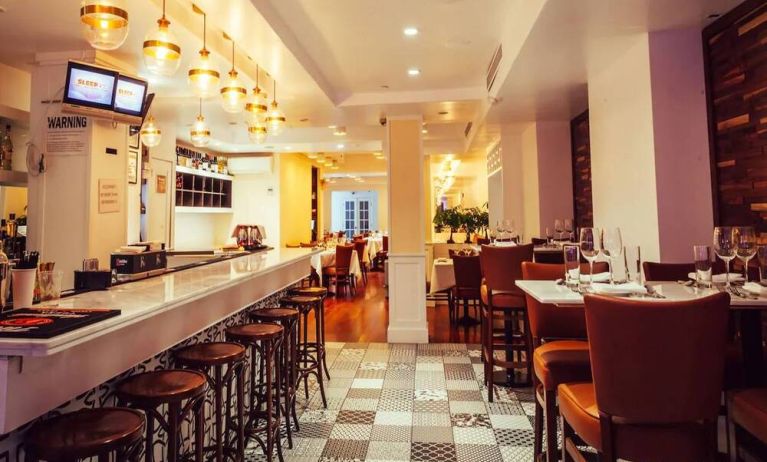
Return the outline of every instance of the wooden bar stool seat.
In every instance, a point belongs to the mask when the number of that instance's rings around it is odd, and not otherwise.
[[[37,423],[25,436],[24,446],[27,460],[68,461],[99,456],[107,456],[115,451],[117,460],[136,459],[144,436],[145,418],[140,412],[126,408],[98,408],[80,410]]]
[[[327,288],[323,287],[300,287],[289,290],[289,295],[295,295],[315,297],[317,296],[322,297],[326,297],[328,293]]]
[[[205,448],[205,451],[213,453],[217,462],[223,462],[225,455],[233,460],[244,460],[245,439],[244,434],[244,382],[243,377],[246,348],[237,343],[229,342],[206,342],[185,347],[175,352],[175,359],[178,365],[195,369],[206,374],[213,396],[214,407],[213,412],[215,420],[214,424],[215,438],[214,444]],[[233,390],[236,394],[236,406],[235,417],[231,416]],[[226,391],[226,403],[224,403],[224,395]],[[233,380],[237,385],[232,385]]]
[[[309,287],[307,288],[294,288],[289,291],[289,295],[294,296],[298,296],[321,297],[320,301],[315,303],[316,312],[315,316],[319,323],[319,330],[321,337],[320,343],[322,347],[321,361],[327,378],[330,379],[329,373],[326,360],[325,337],[324,306],[324,302],[329,292],[327,288],[323,287]]]
[[[283,399],[282,403],[289,448],[293,449],[292,428],[294,422],[296,431],[300,431],[296,408],[296,389],[297,373],[296,369],[297,357],[298,322],[300,314],[298,310],[293,308],[277,307],[252,311],[249,315],[252,322],[270,323],[278,323],[284,328],[280,360],[282,367],[282,373],[279,378]]]
[[[299,332],[298,345],[297,383],[304,382],[305,399],[309,398],[308,387],[309,389],[308,379],[312,374],[316,376],[324,407],[328,407],[324,390],[323,367],[325,356],[323,328],[324,297],[318,296],[292,295],[279,300],[281,305],[293,307],[300,312],[298,331]],[[308,335],[308,315],[313,309],[315,313],[315,339],[311,342]],[[325,365],[325,375],[328,369]]]
[[[280,433],[281,419],[281,388],[279,384],[282,371],[282,365],[279,359],[281,354],[284,329],[281,325],[273,323],[253,323],[227,328],[225,333],[227,341],[234,341],[251,348],[249,373],[250,393],[250,403],[247,422],[245,426],[246,438],[254,440],[262,448],[268,462],[272,462],[275,446],[279,460],[283,461]]]
[[[202,462],[204,447],[205,424],[203,409],[205,392],[207,387],[207,378],[205,374],[193,370],[170,369],[147,372],[127,378],[117,386],[117,396],[119,401],[144,411],[147,417],[146,447],[147,461],[153,460],[154,448],[154,428],[155,422],[166,432],[168,440],[166,445],[168,462],[175,462],[188,458],[180,453],[181,432],[180,423],[191,416],[195,423],[194,428],[195,448],[194,461]],[[167,404],[167,416],[163,416],[160,409]]]

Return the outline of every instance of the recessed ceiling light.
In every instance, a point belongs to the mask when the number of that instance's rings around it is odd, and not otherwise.
[[[337,127],[337,125],[329,125],[328,128],[332,130],[336,129]]]
[[[409,76],[413,77],[418,76],[422,73],[421,72],[420,69],[416,68],[409,68],[407,72]]]
[[[346,127],[338,127],[334,129],[334,135],[337,136],[344,136],[347,134],[346,129]]]
[[[290,150],[293,148],[290,146],[286,146],[285,145],[284,150]]]
[[[339,149],[344,149],[345,147],[345,145],[343,144],[338,144],[337,147]]]
[[[412,37],[418,35],[419,31],[416,27],[415,27],[410,26],[403,29],[403,33],[405,36]]]

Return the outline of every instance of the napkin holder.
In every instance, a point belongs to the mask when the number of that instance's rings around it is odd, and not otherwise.
[[[112,280],[112,275],[110,270],[97,270],[91,271],[75,270],[74,275],[74,286],[75,290],[104,290],[111,286]]]

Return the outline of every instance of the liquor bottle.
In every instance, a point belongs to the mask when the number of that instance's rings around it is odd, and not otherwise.
[[[215,155],[212,159],[211,164],[211,170],[213,173],[217,173],[219,172],[218,165],[218,161],[216,156]]]
[[[5,241],[0,241],[0,312],[4,311],[7,304],[8,289],[10,288],[10,266],[8,257],[3,249]]]
[[[0,169],[7,170],[11,170],[12,166],[12,158],[14,147],[10,135],[11,126],[6,124],[6,130],[4,134],[0,143]]]

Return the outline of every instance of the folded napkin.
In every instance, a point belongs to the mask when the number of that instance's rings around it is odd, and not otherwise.
[[[758,283],[754,282],[749,282],[743,285],[743,289],[748,292],[755,295],[767,295],[767,288]]]
[[[498,247],[510,247],[518,245],[515,242],[511,241],[496,241],[494,245]]]
[[[439,258],[435,260],[437,261],[435,262],[440,263],[449,263],[451,260],[448,258]]]
[[[716,284],[724,284],[726,281],[726,273],[716,274],[712,275],[712,282]],[[730,282],[743,281],[743,275],[739,273],[729,273],[729,278]],[[697,280],[696,273],[692,272],[688,274],[688,278],[693,280]]]
[[[602,273],[597,273],[593,274],[593,282],[608,282],[610,279],[610,272],[604,272]],[[586,283],[590,281],[588,274],[581,274],[580,277],[581,282]]]
[[[605,295],[625,295],[634,294],[647,295],[647,289],[643,286],[635,282],[627,282],[629,283],[615,284],[615,285],[600,283],[596,283],[591,286],[594,293]]]

